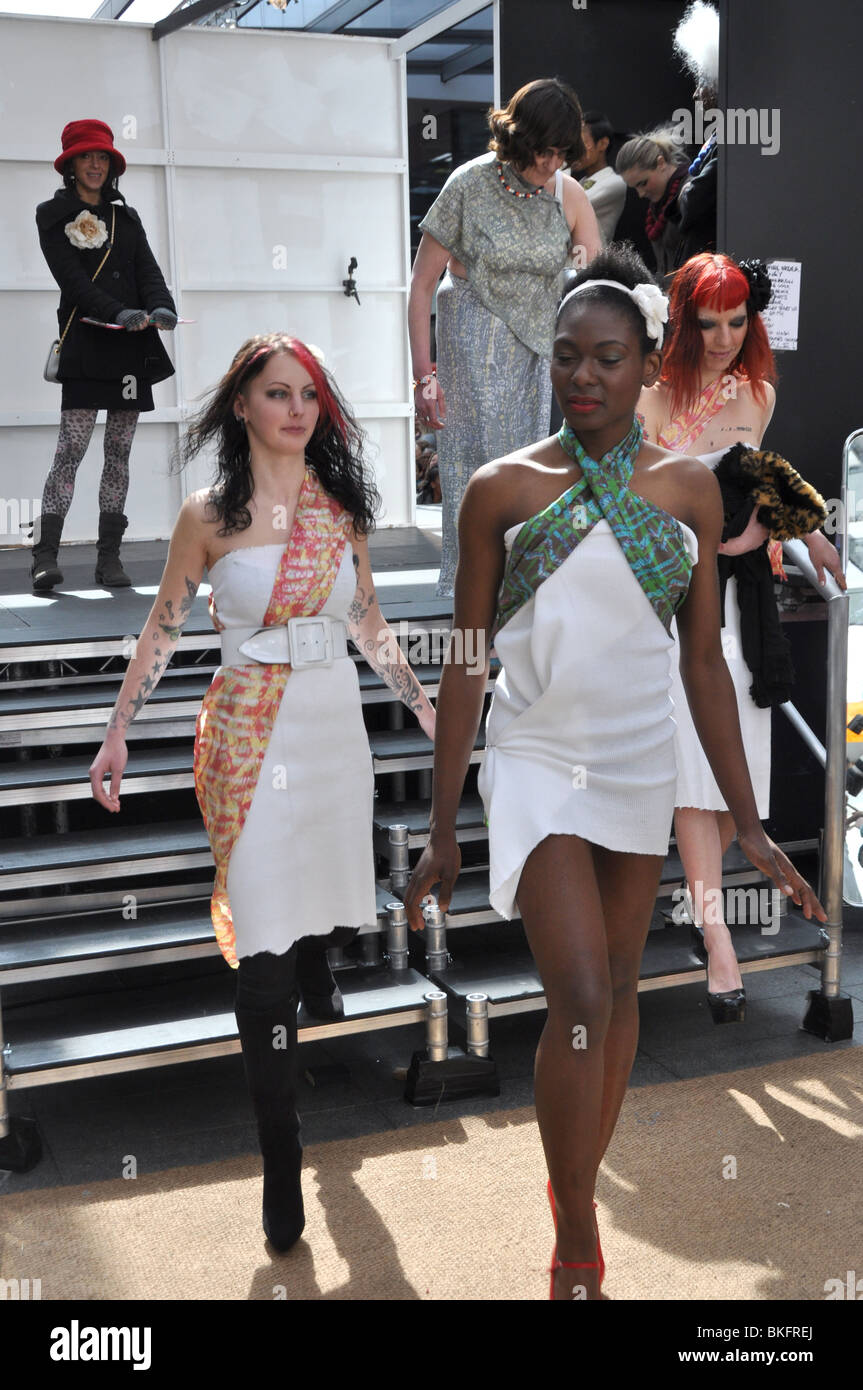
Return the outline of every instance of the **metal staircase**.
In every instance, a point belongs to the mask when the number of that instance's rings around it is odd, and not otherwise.
[[[110,816],[91,800],[88,772],[125,670],[126,633],[139,630],[150,601],[131,592],[102,603],[95,637],[61,621],[52,632],[0,629],[0,944],[0,1166],[31,1166],[39,1147],[33,1128],[8,1117],[5,1092],[96,1075],[164,1065],[239,1051],[233,1007],[234,976],[221,962],[209,921],[213,862],[193,793],[192,740],[199,703],[220,658],[202,596],[198,598],[171,666],[131,729],[120,816]],[[374,839],[378,884],[378,922],[347,950],[330,953],[345,1002],[345,1019],[326,1024],[300,1014],[300,1040],[425,1022],[428,1038],[419,1081],[407,1094],[418,1104],[441,1091],[434,1076],[448,1076],[448,1094],[496,1087],[488,1052],[488,1018],[545,1006],[542,989],[519,923],[503,924],[488,904],[486,828],[475,782],[484,742],[478,737],[456,826],[465,864],[445,923],[433,914],[422,938],[409,934],[399,900],[428,831],[433,748],[376,673],[358,661],[361,692],[376,780]],[[823,931],[792,912],[782,916],[774,934],[743,927],[734,935],[743,972],[820,960],[827,942]],[[643,958],[641,990],[706,979],[684,926],[666,924],[658,908]],[[397,589],[381,601],[386,618],[409,639],[448,631],[447,604]],[[764,881],[733,851],[727,858],[728,887]],[[664,870],[659,905],[682,880],[680,864],[671,850]],[[440,665],[414,667],[429,697],[437,693]],[[80,980],[80,991],[58,1004],[50,982]],[[463,1032],[466,1050],[449,1045],[448,1020]]]

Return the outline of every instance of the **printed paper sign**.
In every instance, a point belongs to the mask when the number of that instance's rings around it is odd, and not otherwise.
[[[771,301],[762,313],[772,350],[797,350],[797,344],[801,278],[802,266],[801,262],[773,260],[767,263],[772,289]]]

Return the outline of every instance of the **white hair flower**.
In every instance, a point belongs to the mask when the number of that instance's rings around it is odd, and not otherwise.
[[[644,317],[647,335],[655,341],[657,349],[662,346],[664,335],[663,325],[668,322],[668,299],[655,284],[643,283],[635,286],[629,293]]]

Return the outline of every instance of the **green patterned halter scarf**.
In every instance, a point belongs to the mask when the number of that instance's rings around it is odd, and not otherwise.
[[[581,466],[584,475],[558,499],[524,524],[515,537],[502,583],[494,632],[498,632],[567,558],[600,519],[606,519],[640,585],[668,633],[672,617],[688,591],[692,567],[680,524],[674,517],[631,491],[629,483],[643,436],[642,424],[636,418],[628,435],[596,462],[587,454],[571,427],[566,422],[557,436],[563,450]]]

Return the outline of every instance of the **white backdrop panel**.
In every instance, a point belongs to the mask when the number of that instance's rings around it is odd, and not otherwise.
[[[125,513],[135,520],[135,537],[139,539],[167,537],[171,532],[182,497],[182,479],[169,471],[177,428],[169,424],[150,424],[146,429],[138,428],[131,455],[130,487]],[[6,427],[2,433],[3,460],[0,472],[0,498],[22,495],[40,495],[54,452],[57,436],[57,426],[24,428]],[[97,521],[97,496],[103,461],[103,415],[100,415],[89,449],[79,469],[75,494],[63,533],[64,541],[85,541],[94,539]]]
[[[197,321],[176,330],[184,334],[185,391],[188,400],[213,387],[227,370],[235,352],[247,338],[257,333],[286,332],[321,348],[338,385],[359,413],[367,402],[398,404],[406,398],[401,335],[404,311],[404,297],[396,293],[369,294],[360,305],[342,295],[306,294],[270,294],[186,293],[183,302],[185,315]]]
[[[177,151],[251,151],[280,153],[401,157],[401,120],[398,67],[389,57],[386,43],[282,33],[189,31],[164,39],[173,141]]]
[[[158,51],[149,30],[120,24],[62,22],[58,20],[2,18],[3,80],[0,90],[0,113],[6,145],[22,143],[26,154],[53,160],[61,151],[60,132],[69,121],[95,116],[107,122],[114,131],[116,147],[131,160],[134,148],[163,147]],[[124,124],[137,137],[130,140],[124,132]]]
[[[329,286],[340,296],[350,256],[356,256],[358,292],[362,301],[364,285],[394,288],[404,284],[403,211],[401,177],[396,174],[316,171],[178,169],[175,176],[178,235],[178,271],[182,284],[196,287],[235,280],[260,283]]]
[[[57,308],[58,290],[53,291],[0,293],[0,319],[6,330],[0,336],[0,411],[9,412],[56,411],[58,426],[62,387],[44,381],[42,374],[50,344],[58,335]],[[175,377],[153,386],[155,408],[177,405]],[[163,333],[163,341],[173,361],[176,350],[172,333]],[[3,472],[8,451],[0,436],[3,458],[0,462],[0,478]],[[141,415],[140,424],[148,420],[148,415]],[[180,326],[178,333],[187,330]]]

